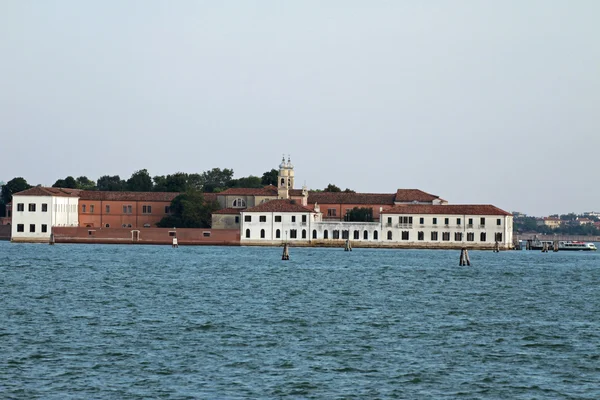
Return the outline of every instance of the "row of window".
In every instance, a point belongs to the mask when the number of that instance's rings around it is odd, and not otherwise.
[[[17,232],[24,232],[25,230],[25,225],[23,224],[17,224]],[[29,232],[31,233],[35,233],[36,231],[36,224],[29,224]],[[45,233],[47,233],[47,224],[41,224],[40,231],[40,232]]]
[[[398,223],[406,225],[413,223],[413,216],[399,216]],[[486,218],[481,216],[479,223],[481,226],[485,226],[486,222]],[[438,225],[438,217],[432,217],[432,225]],[[444,225],[450,225],[450,218],[446,217],[442,219],[444,220]],[[420,226],[425,224],[425,218],[420,216],[419,221]],[[497,227],[502,225],[502,218],[497,218],[496,222]],[[456,225],[462,225],[462,218],[456,218]],[[472,226],[474,219],[469,217],[467,223]],[[392,217],[388,217],[387,222],[390,225],[393,221]]]
[[[133,214],[133,209],[132,205],[122,205],[122,214]],[[142,214],[152,214],[152,205],[142,205]],[[82,204],[81,207],[82,213],[88,213],[88,208],[86,204]],[[105,207],[105,214],[111,214],[111,207],[108,203]],[[95,205],[91,204],[89,206],[89,213],[95,213]],[[170,206],[165,206],[164,210],[166,214],[170,213]]]
[[[252,222],[252,216],[250,215],[245,215],[244,218],[244,222]],[[261,215],[260,217],[259,215],[259,222],[267,222],[267,218],[265,215]],[[274,216],[274,222],[282,222],[282,217],[283,216],[279,215],[278,216]],[[307,215],[302,215],[301,218],[302,223],[306,223],[307,221]],[[291,216],[291,222],[296,222],[296,216]],[[238,222],[236,216],[236,223]]]
[[[54,212],[76,212],[76,205],[72,204],[54,204]],[[28,203],[28,212],[37,212],[37,203]],[[17,203],[17,212],[25,212],[25,203]],[[40,212],[48,212],[48,203],[40,203]]]
[[[31,212],[36,212],[36,203],[29,203],[28,206],[28,211]],[[48,210],[48,204],[46,203],[42,203],[41,206],[41,212],[47,212]],[[23,212],[24,210],[24,203],[17,203],[17,211]]]
[[[454,241],[461,242],[463,241],[463,232],[454,232]],[[466,235],[466,241],[471,242],[475,241],[475,233],[469,231]],[[410,240],[410,231],[401,231],[401,240]],[[442,232],[442,241],[451,241],[451,232]],[[429,233],[431,241],[439,241],[439,235],[437,231]],[[417,241],[425,241],[425,234],[422,230],[417,233]],[[347,229],[346,230],[341,231],[341,239],[349,239],[350,233]],[[332,230],[332,239],[340,239],[340,230]],[[297,230],[291,229],[289,232],[291,240],[297,238]],[[353,233],[353,240],[360,240],[360,232],[356,229]],[[502,241],[502,232],[495,233],[494,240],[500,242]],[[480,232],[480,241],[483,242],[487,241],[487,236],[486,232]],[[275,232],[275,239],[281,239],[281,232],[278,228]],[[363,240],[369,240],[369,232],[365,230],[363,233]],[[393,235],[392,231],[387,231],[387,240],[393,240]],[[246,239],[251,237],[251,230],[246,228],[245,235]],[[323,239],[329,239],[329,233],[327,229],[323,233]],[[373,231],[373,240],[378,240],[378,231]],[[266,234],[265,230],[261,228],[260,237],[265,238]],[[302,239],[306,239],[307,233],[305,229],[302,229]],[[313,230],[312,234],[312,238],[317,240],[317,230]]]

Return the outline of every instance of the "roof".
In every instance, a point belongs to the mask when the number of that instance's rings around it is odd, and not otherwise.
[[[346,192],[316,192],[310,191],[308,197],[308,201],[311,203],[326,204],[382,204],[393,205],[395,194],[358,193]]]
[[[225,209],[220,209],[216,211],[215,211],[211,214],[232,214],[236,215],[241,213],[240,212],[245,210],[246,209],[238,208],[223,208]]]
[[[112,201],[135,201],[158,202],[171,202],[176,197],[182,193],[178,192],[138,192],[116,191],[81,191],[80,196],[80,200]],[[212,193],[203,193],[205,200],[210,201],[216,200],[216,194]]]
[[[398,189],[395,195],[394,202],[411,202],[415,201],[420,202],[430,202],[434,200],[439,199],[439,196],[434,195],[430,194],[418,189]]]
[[[384,209],[380,214],[427,214],[450,215],[497,215],[510,216],[511,214],[492,205],[439,205],[417,204],[406,204],[404,205],[398,205],[388,209]]]
[[[71,197],[77,197],[81,190],[77,189],[64,188],[46,187],[37,186],[14,194],[12,195],[25,196],[48,196]]]
[[[243,195],[266,196],[277,196],[278,192],[276,187],[272,185],[269,185],[262,188],[230,188],[224,191],[218,193],[218,195],[224,195],[228,196],[233,195]]]
[[[296,204],[294,200],[281,199],[277,200],[273,200],[265,202],[257,206],[243,210],[243,212],[292,212],[313,213],[314,211],[297,203]]]

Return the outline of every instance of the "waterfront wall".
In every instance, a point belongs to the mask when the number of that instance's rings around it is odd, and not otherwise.
[[[182,228],[173,229],[165,228],[144,228],[139,230],[124,228],[103,228],[73,227],[54,227],[53,230],[55,243],[91,243],[114,244],[166,244],[171,245],[175,236],[179,245],[239,245],[239,230],[222,230]]]
[[[10,240],[11,236],[11,225],[0,225],[0,240]]]

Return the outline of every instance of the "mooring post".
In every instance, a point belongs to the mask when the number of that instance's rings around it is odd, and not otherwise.
[[[54,235],[52,232],[50,235],[49,243],[50,245],[54,245],[55,244],[55,240]]]
[[[172,243],[172,247],[174,248],[178,248],[178,242],[176,237],[174,237]]]
[[[466,248],[462,248],[461,251],[459,263],[459,266],[471,266],[470,261],[468,253],[468,251]]]
[[[559,250],[559,244],[558,240],[555,240],[553,244],[553,250],[554,252],[558,252]]]
[[[547,241],[544,241],[542,248],[542,252],[545,253],[549,252],[548,251],[548,245]]]
[[[289,247],[287,243],[285,243],[283,249],[282,260],[289,260]]]
[[[499,248],[499,243],[497,240],[495,243],[494,252],[498,253],[500,251]]]
[[[346,239],[345,244],[344,250],[347,251],[352,251],[352,249],[349,239]]]

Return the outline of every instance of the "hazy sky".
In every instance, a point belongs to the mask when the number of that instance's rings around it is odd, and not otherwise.
[[[298,186],[321,189],[329,183],[363,192],[393,192],[398,188],[418,188],[443,197],[452,203],[491,203],[504,209],[536,215],[600,210],[599,154],[600,139],[600,0],[408,1],[50,1],[0,0],[0,181],[22,175],[31,184],[51,185],[59,177],[85,175],[93,179],[109,174],[128,178],[133,171],[145,168],[154,176],[177,172],[201,172],[214,167],[234,169],[236,177],[261,174],[279,165],[282,154],[291,154]]]

